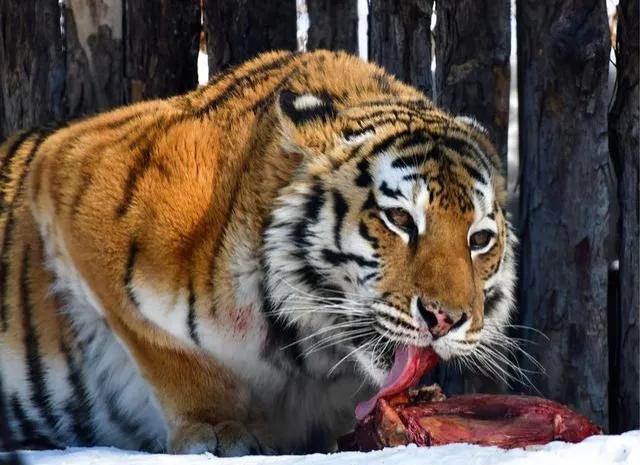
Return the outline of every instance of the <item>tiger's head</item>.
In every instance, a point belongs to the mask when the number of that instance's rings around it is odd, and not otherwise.
[[[350,360],[376,383],[381,384],[390,370],[396,346],[431,347],[443,358],[470,356],[481,344],[493,341],[509,321],[514,283],[513,235],[505,214],[506,191],[498,157],[484,129],[470,118],[454,117],[434,108],[427,100],[391,98],[340,108],[329,97],[284,91],[278,99],[279,150],[300,160],[292,180],[280,192],[264,237],[266,284],[270,307],[280,322],[296,331],[301,357],[327,353],[325,370],[344,369]]]

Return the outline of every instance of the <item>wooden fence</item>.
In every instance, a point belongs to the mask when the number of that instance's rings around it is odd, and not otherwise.
[[[517,0],[517,13],[520,162],[518,221],[520,278],[518,323],[536,330],[513,328],[513,334],[537,342],[525,348],[544,365],[547,374],[532,376],[541,394],[571,405],[614,433],[640,427],[639,344],[640,333],[639,270],[639,191],[638,0],[620,1],[616,49],[618,81],[613,105],[606,98],[610,37],[604,0]],[[296,0],[66,0],[62,7],[57,0],[0,0],[0,140],[20,128],[76,117],[131,102],[185,92],[197,85],[196,63],[202,27],[206,33],[210,75],[269,48],[296,49]],[[369,0],[369,58],[421,89],[446,109],[475,116],[490,129],[504,162],[506,158],[509,106],[511,25],[510,0]],[[307,47],[357,51],[357,0],[306,0],[310,20]],[[465,372],[464,378],[445,369],[438,378],[452,390],[507,389]],[[434,32],[429,25],[435,7],[437,20]],[[432,50],[436,61],[435,79],[431,74]],[[530,387],[515,385],[513,391],[531,391]],[[619,272],[608,268],[619,258]]]

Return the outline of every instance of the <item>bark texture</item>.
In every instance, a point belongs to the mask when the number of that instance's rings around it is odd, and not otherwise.
[[[207,36],[207,45],[209,65],[209,77],[229,67],[242,62],[264,51],[281,49],[290,50],[297,50],[297,29],[296,6],[295,0],[204,0],[205,16],[205,28]]]
[[[61,44],[59,0],[33,0],[26,2],[22,0],[3,0],[0,4],[0,90],[2,106],[0,110],[0,141],[19,129],[37,125],[63,118],[64,63]]]
[[[506,173],[507,137],[509,118],[510,54],[511,45],[510,22],[510,0],[461,0],[448,2],[439,2],[436,10],[437,14],[436,31],[436,92],[439,105],[456,114],[461,114],[474,117],[488,129],[499,151]]]
[[[357,0],[306,0],[309,22],[307,45],[307,50],[321,49],[338,50],[343,50],[353,54],[358,54],[358,21]]]
[[[386,0],[370,0],[369,5],[369,48],[368,52],[369,60],[378,63],[400,79],[420,89],[428,96],[432,96],[431,55],[431,32],[430,28],[433,0],[408,0],[404,1]]]
[[[617,82],[615,101],[610,113],[609,128],[609,146],[618,176],[618,190],[620,213],[619,273],[616,306],[612,323],[616,326],[610,347],[612,354],[610,405],[612,409],[611,416],[611,432],[621,432],[640,428],[640,214],[640,103],[639,70],[640,51],[639,16],[640,6],[638,0],[621,0],[618,10],[617,44],[616,49]]]
[[[610,46],[605,2],[598,0],[521,0],[517,7],[521,185],[520,206],[520,318],[522,323],[542,331],[549,339],[528,348],[546,369],[546,376],[534,377],[534,384],[544,396],[572,406],[604,428],[608,423],[607,392],[608,368],[607,345],[607,271],[613,252],[612,240],[613,178],[609,161],[607,135],[607,71]],[[534,340],[537,335],[530,333],[525,336]]]
[[[126,101],[133,102],[154,98],[162,98],[185,92],[197,87],[197,59],[199,48],[200,22],[200,0],[159,0],[151,2],[143,0],[126,0],[125,54],[126,58],[125,78]]]
[[[126,102],[123,84],[124,71],[123,66],[123,0],[66,0],[64,14],[66,57],[66,116],[71,118],[93,113],[121,105]]]

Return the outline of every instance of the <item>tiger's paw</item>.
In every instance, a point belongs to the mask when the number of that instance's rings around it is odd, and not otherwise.
[[[174,434],[169,448],[171,453],[182,454],[197,454],[209,452],[219,457],[231,457],[262,454],[263,452],[257,439],[243,424],[233,421],[227,421],[213,425],[201,423],[193,423],[179,427]]]

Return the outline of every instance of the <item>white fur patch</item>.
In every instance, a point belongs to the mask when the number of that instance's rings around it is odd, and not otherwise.
[[[139,311],[150,321],[185,343],[192,345],[194,344],[189,335],[189,329],[187,325],[189,308],[189,293],[187,289],[180,289],[176,294],[160,291],[148,285],[136,281],[134,276],[131,292],[134,294],[139,305]]]
[[[326,105],[322,100],[315,96],[310,94],[306,94],[298,97],[293,100],[293,105],[296,110],[305,110],[320,107]]]

